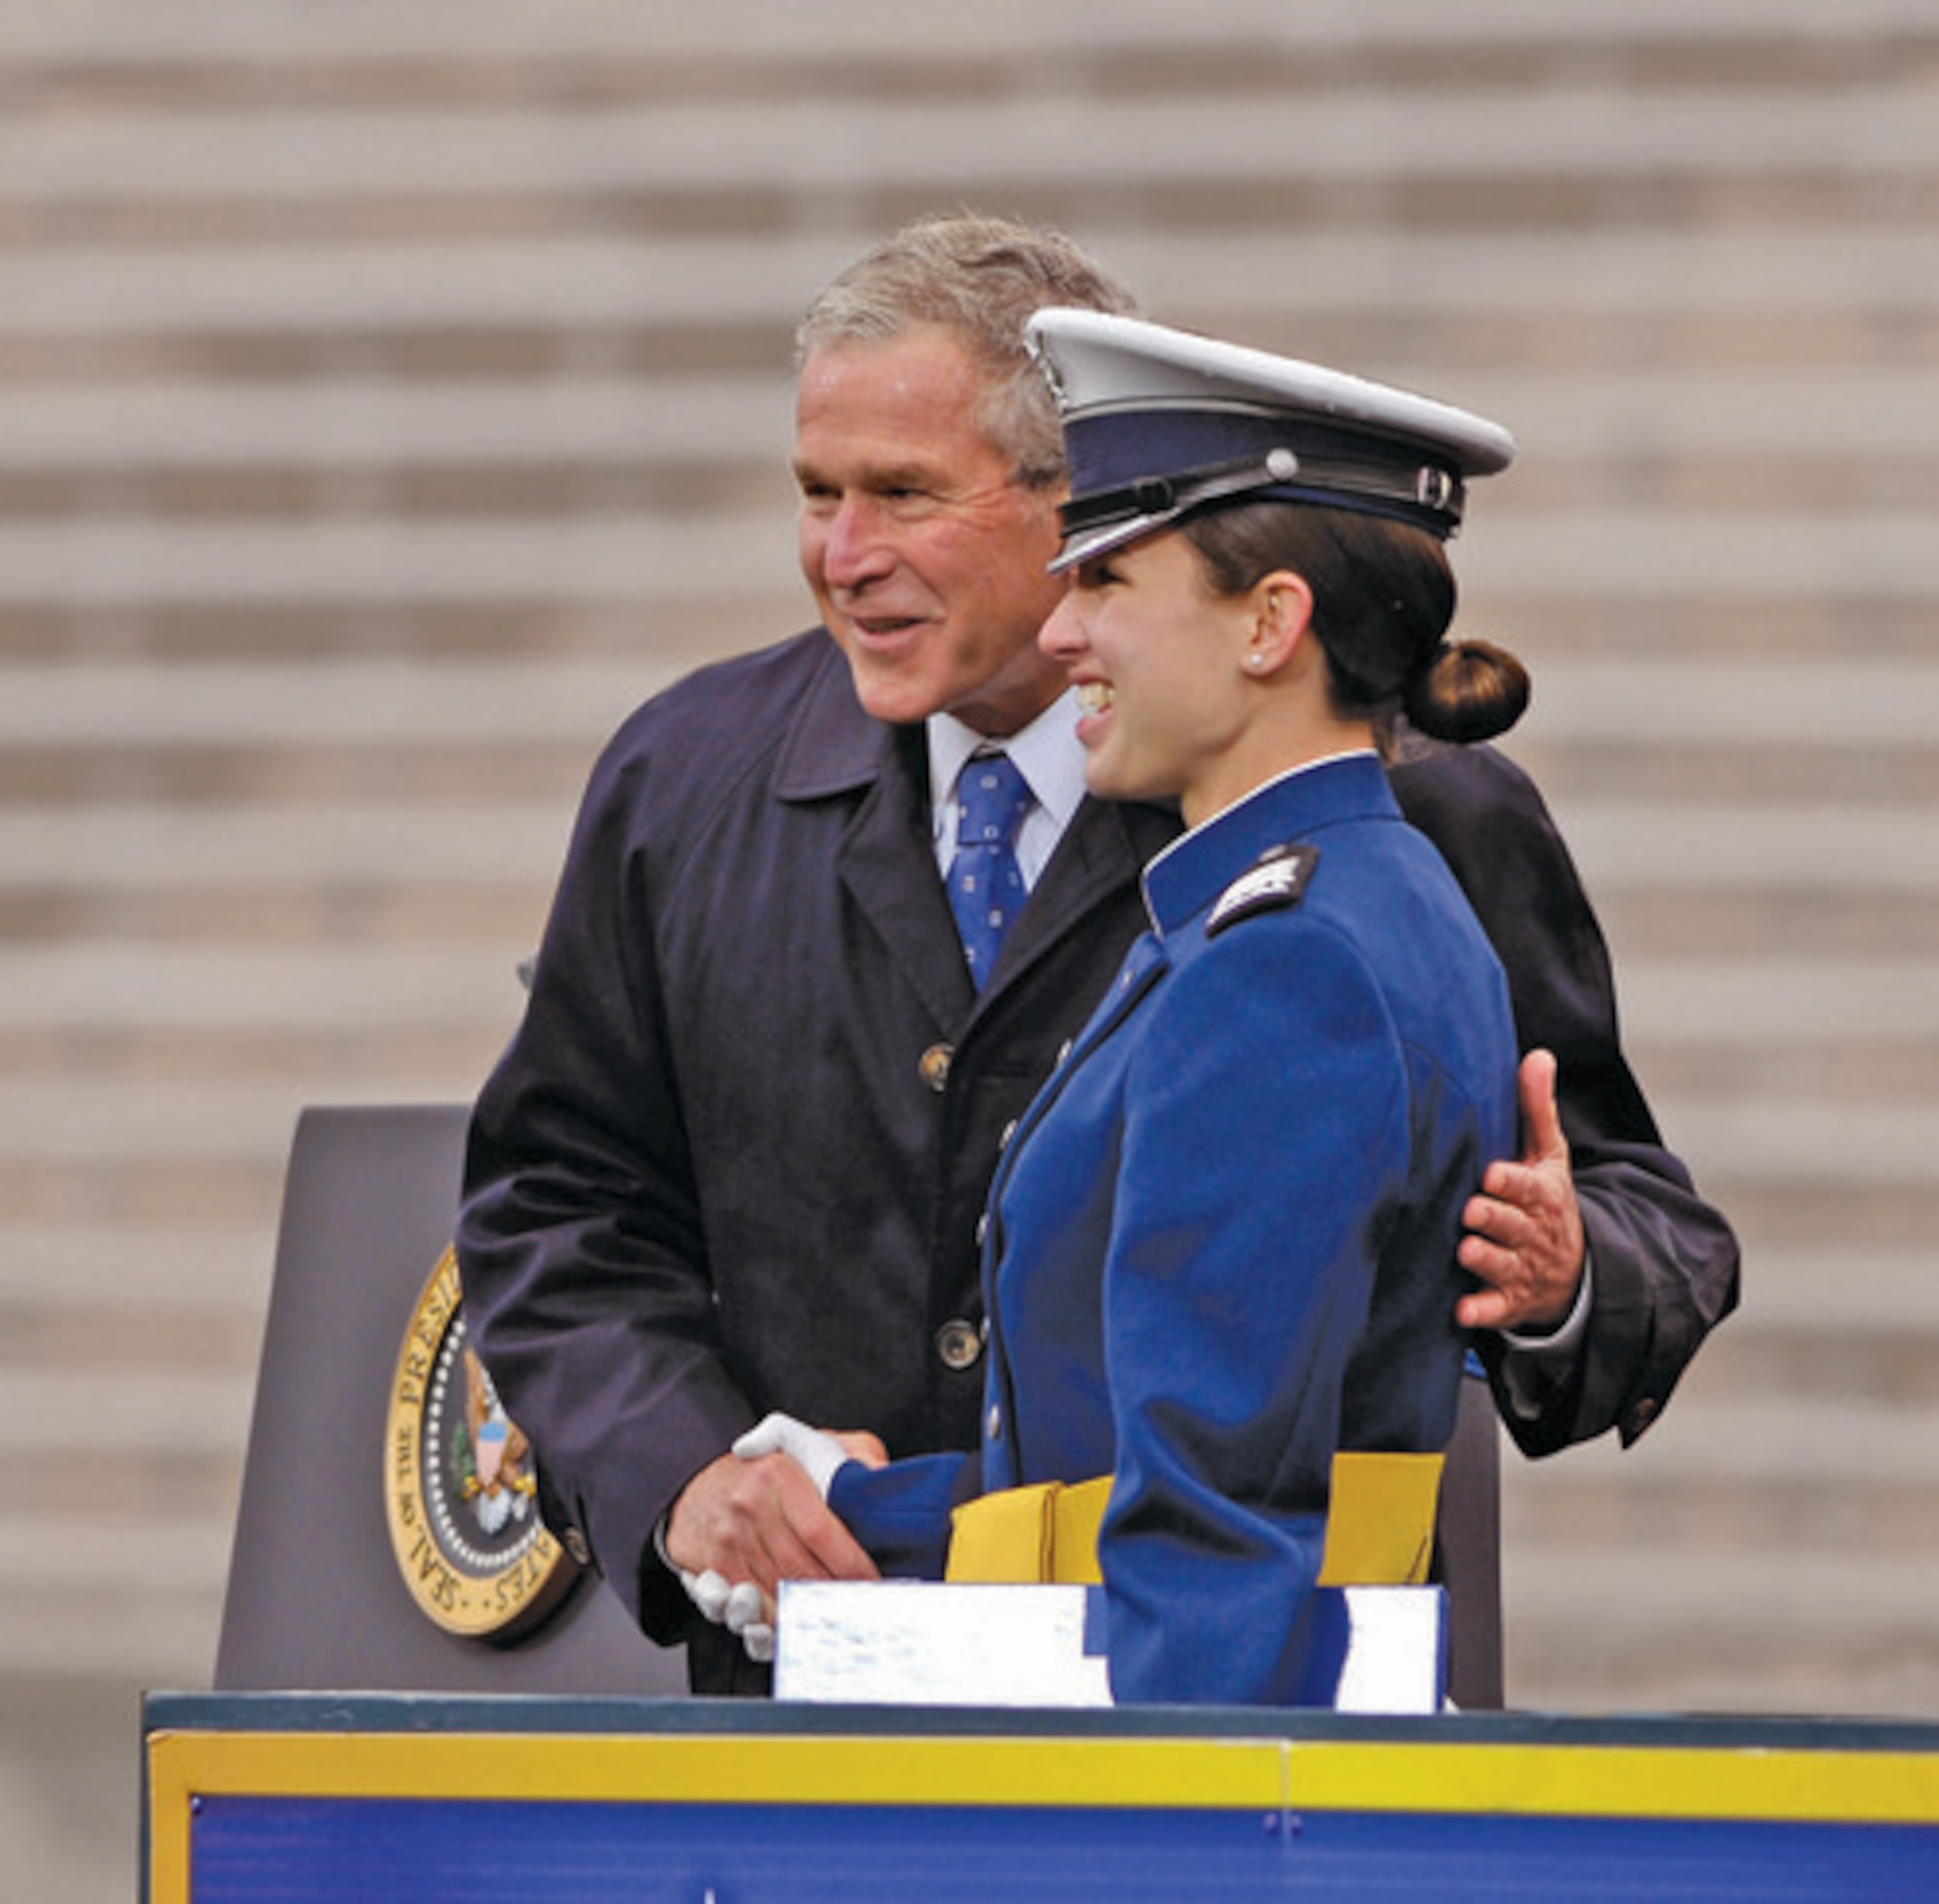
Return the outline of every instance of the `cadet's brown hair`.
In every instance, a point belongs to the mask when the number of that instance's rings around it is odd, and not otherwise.
[[[1486,641],[1446,642],[1456,605],[1456,584],[1442,541],[1417,525],[1371,513],[1268,499],[1209,511],[1181,523],[1180,530],[1198,552],[1215,593],[1237,596],[1278,568],[1304,577],[1314,595],[1313,629],[1328,657],[1333,703],[1338,713],[1371,718],[1383,738],[1397,709],[1421,732],[1442,741],[1470,742],[1490,738],[1513,725],[1528,705],[1531,682],[1523,665],[1512,653]]]

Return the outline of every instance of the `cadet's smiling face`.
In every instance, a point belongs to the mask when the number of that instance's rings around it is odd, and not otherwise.
[[[910,724],[945,709],[986,736],[1008,736],[1039,714],[1064,687],[1063,672],[1036,648],[1037,633],[1064,593],[1064,583],[1045,572],[1058,545],[1056,490],[1027,490],[1013,482],[1009,459],[988,439],[973,415],[980,369],[946,331],[924,327],[883,343],[840,344],[812,353],[802,369],[793,464],[800,492],[800,562],[823,619],[847,655],[862,704],[878,719]]]
[[[1042,650],[1062,665],[1078,690],[1078,735],[1086,749],[1086,781],[1092,793],[1116,800],[1179,797],[1187,823],[1196,824],[1245,789],[1232,784],[1243,771],[1238,751],[1256,699],[1244,678],[1248,639],[1257,618],[1253,596],[1220,597],[1212,593],[1198,554],[1181,534],[1161,532],[1076,566],[1071,589],[1042,631]]]

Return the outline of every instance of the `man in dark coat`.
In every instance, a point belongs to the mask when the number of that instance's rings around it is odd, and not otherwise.
[[[1059,670],[1034,646],[1061,586],[1048,577],[1063,472],[1057,416],[1020,344],[1025,316],[1048,302],[1125,310],[1130,301],[1065,240],[991,220],[927,220],[879,247],[826,292],[805,325],[795,449],[803,561],[824,626],[691,677],[633,714],[596,766],[537,961],[525,1019],[476,1105],[458,1239],[468,1324],[508,1410],[536,1448],[548,1521],[660,1641],[686,1639],[696,1691],[756,1690],[763,1682],[730,1635],[697,1621],[680,1576],[708,1571],[771,1591],[779,1576],[869,1577],[868,1560],[786,1456],[737,1462],[729,1444],[769,1410],[874,1437],[897,1456],[973,1444],[983,1378],[978,1240],[985,1190],[1006,1132],[1101,994],[1144,921],[1137,873],[1179,826],[1170,812],[1089,800]],[[1531,1453],[1648,1424],[1704,1334],[1735,1303],[1736,1244],[1662,1142],[1618,1048],[1606,954],[1577,878],[1532,785],[1491,749],[1416,750],[1393,770],[1402,804],[1446,855],[1508,968],[1521,1040],[1559,1059],[1560,1124],[1542,1057],[1524,1066],[1525,1157],[1493,1167],[1462,1254],[1483,1285],[1465,1301],[1511,1434]],[[953,841],[956,765],[998,741],[1022,770],[1034,801],[1016,844],[1029,897],[981,990],[972,982],[940,877]]]

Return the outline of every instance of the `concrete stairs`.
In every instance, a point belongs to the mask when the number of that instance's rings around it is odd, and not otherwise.
[[[1548,791],[1609,928],[1634,1056],[1669,1134],[1746,1240],[1748,1298],[1646,1440],[1510,1471],[1510,1698],[1523,1705],[1929,1712],[1939,1700],[1939,1624],[1929,1610],[1939,1480],[1939,18],[1916,2],[1479,0],[1460,10],[1118,0],[950,9],[440,5],[428,0],[32,7],[0,14],[0,1370],[19,1535],[0,1557],[0,1683],[206,1684],[214,1642],[290,1127],[305,1102],[468,1097],[509,1027],[584,771],[624,710],[696,661],[801,624],[785,469],[788,329],[818,285],[892,221],[958,202],[1064,223],[1128,274],[1155,314],[1422,386],[1509,420],[1524,451],[1459,548],[1466,625],[1507,639],[1536,669],[1537,708],[1514,746]]]

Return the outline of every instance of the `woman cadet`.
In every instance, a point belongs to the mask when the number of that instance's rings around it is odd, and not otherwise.
[[[1527,702],[1528,680],[1514,658],[1482,644],[1446,645],[1455,593],[1444,545],[1460,524],[1466,480],[1506,467],[1514,445],[1499,427],[1443,404],[1300,363],[1108,314],[1049,309],[1032,320],[1032,342],[1063,407],[1071,481],[1059,560],[1072,587],[1040,639],[1075,682],[1088,786],[1104,797],[1178,800],[1188,830],[1145,873],[1150,931],[1009,1141],[991,1190],[984,1253],[990,1354],[982,1448],[871,1466],[820,1432],[773,1416],[742,1441],[744,1453],[795,1452],[885,1574],[941,1576],[955,1510],[974,1497],[1101,1477],[1095,1563],[1106,1592],[1110,1683],[1117,1701],[1298,1702],[1311,1598],[1327,1547],[1336,1455],[1434,1455],[1450,1435],[1465,1349],[1454,1316],[1460,1213],[1489,1158],[1513,1154],[1516,1048],[1504,981],[1492,951],[1436,850],[1400,818],[1379,753],[1396,714],[1433,737],[1474,741],[1509,727]]]

